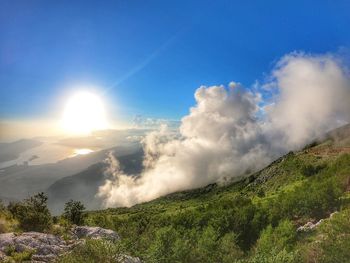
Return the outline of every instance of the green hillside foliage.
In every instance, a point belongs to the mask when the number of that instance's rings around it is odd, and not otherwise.
[[[199,189],[172,194],[156,200],[129,208],[118,208],[101,211],[89,212],[85,220],[85,224],[114,229],[121,235],[126,253],[139,257],[146,262],[266,262],[348,262],[350,241],[349,200],[347,191],[350,183],[350,154],[345,153],[329,154],[321,154],[306,149],[301,152],[288,154],[261,171],[245,179],[227,186],[212,185]],[[298,232],[296,228],[310,221],[314,223],[321,219],[326,219],[317,229],[307,232]],[[323,145],[312,145],[312,149],[323,149]],[[341,211],[329,220],[330,214],[336,211]]]

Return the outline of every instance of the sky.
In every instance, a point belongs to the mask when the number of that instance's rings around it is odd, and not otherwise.
[[[67,1],[1,0],[0,5],[0,120],[23,120],[55,118],[61,113],[64,101],[76,87],[92,87],[109,104],[109,112],[113,117],[127,122],[139,115],[153,118],[180,119],[194,103],[194,92],[202,85],[209,86],[239,82],[248,89],[258,81],[263,81],[272,69],[274,63],[287,53],[298,51],[315,54],[348,50],[350,43],[350,1],[335,1],[182,1]]]

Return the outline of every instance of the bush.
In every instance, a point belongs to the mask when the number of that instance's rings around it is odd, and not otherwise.
[[[220,249],[219,253],[221,258],[221,262],[226,263],[230,263],[234,262],[238,259],[243,258],[244,254],[242,250],[238,247],[237,242],[237,237],[238,236],[233,233],[228,233],[221,238],[219,248]]]
[[[218,252],[219,244],[218,240],[219,238],[218,234],[214,229],[214,228],[210,226],[205,229],[204,230],[200,236],[198,242],[198,250],[200,258],[200,262],[215,262],[218,258],[219,254]]]
[[[85,244],[75,247],[72,252],[65,255],[58,259],[58,263],[89,263],[102,262],[106,263],[125,262],[127,261],[123,261],[124,256],[125,257],[123,245],[120,242],[116,243],[104,240],[86,240]]]
[[[179,234],[174,228],[170,227],[163,227],[165,228],[160,228],[156,233],[155,239],[153,243],[151,245],[148,251],[149,257],[150,262],[165,262],[163,263],[172,262],[176,262],[176,252],[178,252],[174,250],[175,246],[174,246],[177,239],[179,238]]]
[[[267,254],[274,249],[276,249],[279,251],[285,249],[290,252],[296,241],[296,230],[293,224],[289,220],[285,220],[280,222],[278,226],[274,228],[270,225],[263,231],[257,243],[256,249],[258,253]]]
[[[289,252],[284,249],[280,250],[273,248],[269,253],[265,254],[259,253],[261,254],[257,254],[248,260],[242,262],[246,263],[298,263],[303,262],[298,251],[293,251]]]
[[[5,262],[10,262],[8,263],[17,262],[28,262],[31,260],[32,256],[35,252],[35,250],[33,249],[26,249],[20,252],[16,252],[14,247],[13,246],[9,246],[11,247],[6,248],[5,252],[8,257]]]
[[[268,212],[270,221],[275,227],[281,219],[314,218],[318,220],[326,217],[332,212],[339,209],[341,196],[343,191],[340,182],[335,177],[327,178],[322,178],[318,176],[313,178],[309,181],[305,181],[302,185],[296,187],[292,190],[280,193],[276,198],[268,203],[266,211]]]
[[[275,229],[270,225],[262,232],[258,241],[256,245],[255,252],[249,261],[247,262],[252,263],[273,263],[277,262],[290,263],[294,263],[301,262],[300,257],[298,251],[294,251],[297,239],[297,235],[296,230],[294,226],[291,222],[287,220],[282,220]]]
[[[52,218],[47,206],[47,196],[43,193],[39,193],[28,199],[26,199],[22,202],[11,203],[8,205],[8,209],[15,218],[19,221],[19,225],[22,230],[27,231],[36,231],[41,232],[50,230],[52,225]]]
[[[318,165],[314,166],[315,165],[307,164],[309,165],[305,165],[301,168],[301,172],[304,176],[308,177],[314,175],[318,173],[326,167],[322,165]]]
[[[64,212],[63,217],[73,224],[80,225],[83,223],[84,219],[84,215],[83,213],[85,209],[85,206],[79,201],[75,201],[71,200],[65,204]]]

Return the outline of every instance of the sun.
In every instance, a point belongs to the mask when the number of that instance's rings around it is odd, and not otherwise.
[[[71,96],[68,100],[65,106],[62,121],[63,127],[65,131],[71,134],[80,135],[89,135],[92,131],[106,129],[107,127],[107,122],[106,118],[105,109],[102,101],[97,95],[90,92],[82,91],[84,92],[79,92]]]

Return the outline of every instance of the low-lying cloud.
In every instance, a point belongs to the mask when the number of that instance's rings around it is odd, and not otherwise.
[[[200,187],[215,182],[225,182],[257,170],[268,164],[272,160],[288,151],[298,149],[313,139],[319,137],[327,131],[350,121],[350,80],[347,70],[338,59],[330,55],[316,56],[293,53],[282,58],[276,65],[268,81],[258,89],[249,90],[234,82],[230,83],[228,87],[221,86],[201,87],[195,91],[196,105],[190,109],[190,113],[182,118],[179,132],[175,133],[164,125],[158,130],[150,133],[143,139],[144,156],[144,171],[138,176],[125,175],[114,157],[111,153],[107,160],[109,168],[106,172],[108,178],[99,190],[98,196],[103,199],[105,207],[118,206],[129,206],[156,198],[172,192]]]

